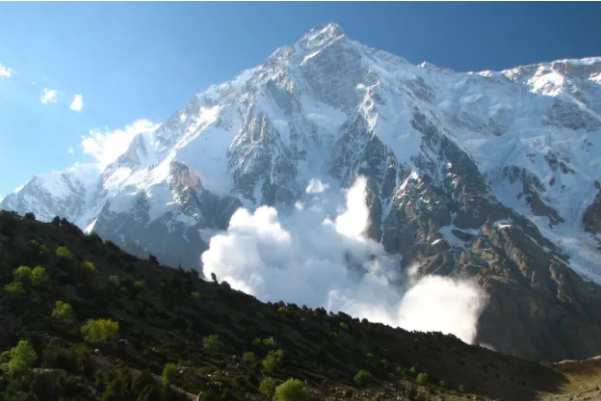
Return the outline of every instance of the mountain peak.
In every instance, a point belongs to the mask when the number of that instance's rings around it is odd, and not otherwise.
[[[320,47],[327,45],[346,36],[344,32],[340,27],[340,26],[334,23],[331,23],[326,25],[318,25],[311,29],[308,33],[304,35],[298,43],[303,47],[309,49]]]
[[[319,34],[317,35],[321,35],[333,37],[338,37],[346,35],[339,25],[335,23],[330,23],[328,24],[321,24],[314,27],[309,30],[309,32],[304,36]]]

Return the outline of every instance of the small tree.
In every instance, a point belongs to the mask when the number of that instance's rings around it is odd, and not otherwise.
[[[261,382],[259,388],[260,392],[266,396],[270,398],[273,397],[276,387],[276,382],[273,378],[269,377],[265,377]]]
[[[31,279],[33,286],[38,287],[44,287],[48,285],[50,281],[45,268],[41,266],[37,266],[32,270],[31,275]]]
[[[162,376],[164,383],[168,385],[173,384],[174,381],[177,376],[179,369],[177,365],[172,363],[169,363],[165,365],[165,366],[162,373]]]
[[[30,267],[26,266],[21,266],[14,270],[13,269],[13,274],[14,282],[18,282],[22,284],[24,287],[28,287],[31,284],[32,280],[32,271]]]
[[[370,383],[373,379],[373,378],[372,374],[368,371],[364,369],[361,369],[354,377],[354,381],[360,386],[364,386]]]
[[[109,282],[114,285],[117,286],[121,285],[120,284],[120,280],[118,275],[110,275],[109,278]]]
[[[74,313],[71,305],[65,302],[61,301],[56,301],[54,310],[53,310],[51,315],[53,318],[65,320],[69,320],[74,317]]]
[[[4,286],[5,291],[9,293],[9,294],[18,295],[22,295],[26,292],[25,291],[23,284],[20,282],[15,281],[13,282],[8,284]]]
[[[85,340],[92,343],[99,343],[113,340],[118,338],[119,328],[119,324],[111,319],[106,319],[88,320],[81,330]]]
[[[278,367],[282,365],[284,361],[285,356],[285,352],[280,349],[276,351],[270,351],[268,355],[264,359],[262,363],[265,371],[272,373],[276,371]]]
[[[70,260],[73,258],[71,251],[67,248],[63,246],[61,246],[56,249],[56,256],[61,259]]]
[[[416,382],[419,384],[427,384],[428,380],[428,375],[425,373],[420,373],[417,375]]]
[[[242,358],[244,362],[251,365],[256,363],[256,358],[257,360],[255,353],[251,351],[250,351],[242,353],[244,354]]]
[[[275,391],[275,399],[279,401],[307,401],[310,399],[310,395],[305,386],[304,383],[297,379],[290,379],[278,386]]]
[[[81,266],[84,271],[91,273],[95,272],[96,268],[94,263],[90,261],[84,261]]]
[[[37,355],[27,340],[21,340],[16,347],[12,348],[8,354],[3,353],[3,359],[10,357],[7,363],[3,364],[3,369],[5,369],[11,374],[21,374],[27,371],[33,367],[37,359]]]
[[[275,339],[272,337],[268,337],[270,338],[265,338],[263,341],[263,345],[266,347],[275,348],[276,344]]]
[[[206,337],[203,341],[203,347],[208,350],[211,351],[216,352],[220,350],[222,346],[219,335],[215,334],[213,334]]]

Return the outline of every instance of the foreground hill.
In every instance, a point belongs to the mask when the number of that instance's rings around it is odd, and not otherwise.
[[[291,304],[265,304],[222,283],[202,281],[195,272],[161,266],[152,255],[146,260],[127,254],[109,241],[104,242],[96,235],[86,235],[75,225],[57,218],[51,223],[40,223],[31,215],[23,217],[11,212],[0,211],[0,282],[3,287],[0,299],[0,350],[14,350],[0,358],[4,370],[0,379],[0,399],[57,400],[61,398],[84,400],[116,400],[187,399],[201,394],[200,399],[266,399],[259,389],[266,377],[278,382],[295,377],[303,381],[315,399],[382,399],[437,400],[462,400],[474,394],[483,399],[533,399],[543,393],[553,394],[569,383],[565,375],[556,369],[466,344],[455,338],[437,333],[416,333],[358,320],[344,314],[329,314],[323,309],[313,310]],[[115,331],[99,329],[81,330],[93,319],[109,319],[119,325]],[[17,358],[24,353],[19,341],[27,341],[35,354],[17,369]],[[360,385],[353,379],[360,370],[371,372]],[[30,266],[34,272],[27,276],[20,266]],[[57,307],[58,301],[70,304],[71,314],[65,306]]]

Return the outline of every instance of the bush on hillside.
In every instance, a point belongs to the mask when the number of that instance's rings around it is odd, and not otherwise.
[[[278,386],[275,391],[275,399],[279,401],[307,401],[310,399],[310,395],[303,382],[297,379],[290,379]]]
[[[119,330],[119,323],[109,318],[107,319],[100,319],[94,320],[92,319],[88,320],[81,330],[83,336],[85,340],[91,343],[99,343],[114,340],[118,338]]]
[[[372,374],[368,371],[364,369],[361,369],[354,377],[354,382],[360,386],[364,386],[370,383],[373,379],[373,378]]]

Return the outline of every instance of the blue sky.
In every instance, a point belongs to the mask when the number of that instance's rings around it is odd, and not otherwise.
[[[353,40],[405,57],[414,64],[424,61],[461,71],[509,68],[518,65],[564,58],[577,58],[601,55],[601,3],[223,3],[0,3],[0,197],[38,173],[63,169],[77,162],[90,162],[105,156],[100,148],[110,142],[110,132],[121,129],[141,119],[159,123],[185,105],[192,96],[210,85],[231,79],[242,70],[257,65],[279,46],[293,43],[312,27],[321,23],[337,22]],[[80,94],[83,105],[79,112],[70,109],[74,96]],[[98,134],[87,142],[88,155],[83,152],[82,137],[89,137],[91,131]],[[56,90],[55,96],[50,93],[45,104],[39,101],[44,89]]]

